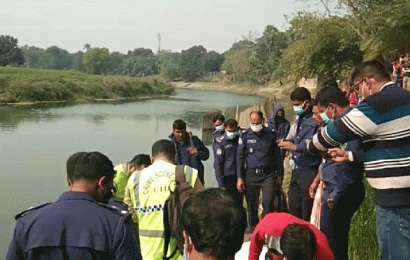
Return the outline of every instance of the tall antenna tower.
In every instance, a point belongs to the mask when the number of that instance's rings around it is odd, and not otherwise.
[[[158,53],[160,53],[161,49],[161,35],[162,34],[158,33]]]

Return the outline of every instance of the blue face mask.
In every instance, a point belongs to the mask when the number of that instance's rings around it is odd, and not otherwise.
[[[325,122],[323,123],[327,125],[329,122],[333,121],[333,120],[329,118],[325,112],[323,113],[320,114],[320,115],[322,119],[322,121]]]
[[[294,112],[298,115],[300,115],[305,112],[305,108],[304,110],[301,106],[293,106]]]

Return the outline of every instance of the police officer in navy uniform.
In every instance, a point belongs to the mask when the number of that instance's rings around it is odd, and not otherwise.
[[[237,159],[237,166],[238,180],[237,187],[240,192],[245,192],[249,217],[249,222],[248,231],[252,232],[259,222],[258,213],[258,206],[260,190],[262,190],[263,198],[262,204],[263,208],[262,216],[274,211],[274,205],[275,189],[281,185],[282,177],[277,170],[279,158],[276,140],[276,136],[274,132],[263,125],[264,121],[263,115],[261,111],[251,111],[250,118],[251,128],[243,132],[238,142]]]
[[[237,185],[237,171],[236,167],[238,142],[239,138],[238,127],[237,121],[234,119],[227,119],[224,124],[225,132],[220,136],[216,138],[214,146],[215,150],[215,159],[214,164],[216,177],[218,184],[219,188],[226,189],[228,193],[232,195],[236,202],[241,205],[243,201],[242,194],[238,192]]]
[[[224,127],[225,119],[225,118],[222,114],[218,114],[213,118],[213,122],[215,129],[215,130],[213,133],[213,141],[215,144],[215,139],[219,137],[224,134],[225,130],[224,132],[225,125]]]
[[[104,155],[98,152],[80,152],[71,156],[67,162],[67,180],[70,191],[63,193],[56,202],[39,206],[20,213],[16,217],[17,221],[13,238],[8,251],[6,260],[17,259],[141,259],[140,249],[137,243],[131,218],[127,211],[105,205],[113,194],[113,180],[115,173],[112,162]]]

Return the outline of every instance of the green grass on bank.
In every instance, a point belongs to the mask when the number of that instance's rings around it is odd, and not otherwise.
[[[362,204],[356,212],[352,219],[351,224],[349,235],[349,259],[355,260],[364,259],[369,260],[373,260],[380,259],[379,252],[379,247],[377,239],[376,228],[376,218],[375,199],[375,195],[374,191],[370,186],[366,180],[364,180],[366,191],[366,195],[364,200]]]
[[[0,103],[12,103],[42,101],[78,101],[100,99],[134,98],[142,96],[163,95],[171,94],[174,91],[171,85],[157,78],[136,78],[121,76],[110,76],[92,75],[71,71],[45,70],[14,68],[6,68],[0,67]]]
[[[376,220],[375,197],[374,191],[370,186],[366,180],[364,180],[366,195],[364,200],[352,219],[349,235],[349,260],[375,260],[380,259],[379,252],[379,248],[376,231]],[[282,188],[287,195],[292,173],[289,164],[289,159],[285,158],[285,173]]]

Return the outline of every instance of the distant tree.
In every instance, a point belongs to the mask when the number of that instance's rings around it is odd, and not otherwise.
[[[123,68],[122,68],[124,60],[126,59],[126,55],[119,52],[112,52],[110,55],[110,60],[109,73],[115,75],[126,75],[124,72]]]
[[[32,68],[45,68],[41,66],[43,62],[44,64],[47,60],[45,57],[45,50],[37,47],[26,45],[22,47],[22,50],[24,54],[25,62],[25,67]]]
[[[322,76],[339,78],[363,60],[363,54],[360,49],[360,44],[358,36],[346,22],[347,18],[335,17],[323,18],[325,17],[316,17],[311,14],[300,14],[293,23],[289,33],[295,40],[284,53],[281,60],[280,69],[278,73],[286,76],[290,76],[297,80],[303,77],[319,75]]]
[[[194,46],[188,49],[181,52],[179,63],[179,69],[182,79],[189,82],[192,82],[203,77],[205,74],[205,58],[208,51],[201,45],[199,46]]]
[[[222,69],[225,70],[227,74],[231,76],[231,80],[233,81],[246,82],[244,81],[254,82],[258,80],[253,77],[254,73],[255,63],[256,59],[255,57],[255,53],[253,50],[253,43],[246,41],[242,41],[240,42],[234,43],[232,47],[225,53],[225,57],[224,61],[222,65]]]
[[[154,56],[147,57],[141,56],[131,56],[123,61],[123,71],[126,72],[126,75],[133,76],[141,77],[158,74],[158,65],[157,67],[158,58]]]
[[[10,64],[16,64],[21,65],[25,62],[24,57],[22,50],[18,47],[18,40],[15,38],[11,36],[0,35],[0,66],[6,66]]]
[[[160,73],[161,77],[171,81],[176,80],[180,78],[179,64],[180,54],[178,53],[173,53],[169,51],[161,50],[162,51],[158,53],[157,68],[159,68]]]
[[[72,62],[71,57],[68,51],[60,48],[56,46],[51,46],[46,49],[45,52],[48,56],[49,60],[49,65],[48,69],[67,70],[71,69]]]
[[[109,71],[110,61],[110,54],[108,49],[106,48],[91,48],[84,56],[84,60],[83,62],[88,72],[88,73],[95,74],[105,74]]]
[[[72,65],[72,69],[78,71],[82,72],[86,72],[86,69],[83,62],[85,53],[81,51],[76,52],[78,53],[71,54]]]
[[[219,72],[224,60],[224,56],[215,51],[211,51],[207,53],[205,57],[205,71],[214,73],[215,72]]]
[[[265,29],[262,36],[256,40],[254,47],[256,59],[257,61],[255,65],[259,65],[258,70],[259,76],[263,82],[268,82],[279,65],[279,61],[284,51],[288,46],[289,42],[289,39],[286,33],[280,31],[275,27],[271,25],[267,25]]]
[[[86,43],[83,48],[87,53],[89,50],[91,50],[91,45],[87,43]]]
[[[128,56],[138,56],[147,57],[154,56],[154,54],[152,50],[150,49],[141,48],[137,48],[132,51],[128,51]]]

